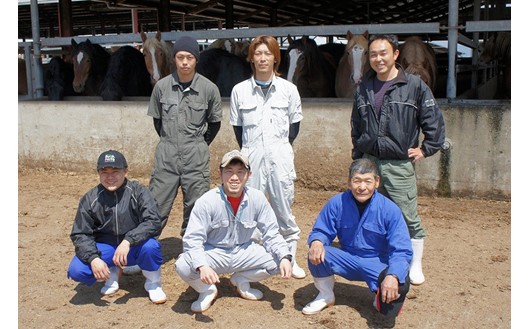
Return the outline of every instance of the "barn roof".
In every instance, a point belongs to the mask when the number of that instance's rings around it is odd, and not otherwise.
[[[270,27],[364,24],[427,23],[436,21],[442,26],[448,26],[449,0],[330,0],[316,1],[294,0],[226,0],[222,1],[208,0],[187,0],[183,1],[169,0],[167,4],[170,11],[169,18],[171,31],[207,30],[221,27],[226,29],[226,22],[232,22],[234,28],[245,27]],[[159,18],[157,9],[163,1],[157,0],[107,0],[85,1],[71,0],[73,35],[121,34],[133,32],[132,8],[136,10],[139,29],[148,32],[157,31]],[[59,37],[59,0],[39,0],[39,14],[40,36],[44,38]],[[32,39],[30,0],[19,0],[18,11],[18,39]],[[489,0],[481,2],[482,6],[487,3],[497,7],[494,11],[481,10],[481,20],[511,20],[510,6],[506,8],[504,4],[510,4],[512,0]],[[479,20],[473,17],[473,6],[476,0],[458,0],[459,16],[458,24],[464,25],[466,21]],[[230,2],[233,6],[233,12],[228,10]]]

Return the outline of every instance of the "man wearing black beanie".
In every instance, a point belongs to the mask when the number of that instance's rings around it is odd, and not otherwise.
[[[158,204],[162,220],[162,230],[165,226],[178,191],[178,187],[182,189],[183,197],[183,220],[180,233],[183,237],[195,201],[210,188],[210,176],[209,163],[210,157],[209,146],[219,131],[222,118],[222,108],[220,92],[215,84],[200,74],[196,72],[196,65],[200,56],[200,50],[197,41],[189,36],[183,36],[174,42],[173,53],[176,64],[176,71],[157,82],[152,92],[148,109],[148,115],[153,117],[155,130],[160,137],[155,153],[154,165],[149,186]]]

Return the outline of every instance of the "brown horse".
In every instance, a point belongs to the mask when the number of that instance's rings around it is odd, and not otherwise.
[[[147,69],[150,75],[150,81],[152,86],[154,86],[158,80],[170,74],[175,67],[175,60],[172,54],[172,48],[169,42],[165,42],[161,40],[161,33],[159,30],[154,37],[148,38],[146,32],[141,32],[142,46],[142,51]]]
[[[348,30],[346,37],[348,41],[343,54],[337,67],[335,85],[336,97],[341,98],[350,98],[354,97],[355,91],[363,76],[369,69],[368,54],[368,32],[366,31],[360,35],[354,35]]]
[[[335,81],[336,67],[332,56],[321,51],[314,40],[309,38],[308,36],[304,36],[300,39],[294,40],[288,35],[288,40],[290,44],[286,52],[289,63],[289,67],[287,76],[287,80],[293,82],[297,87],[301,97],[335,97],[334,85]]]
[[[405,40],[404,44],[400,45],[399,50],[400,53],[397,60],[403,67],[406,72],[420,76],[423,81],[429,86],[432,91],[435,90],[437,74],[437,65],[434,51],[432,47],[422,41],[420,37],[416,36],[411,36]]]

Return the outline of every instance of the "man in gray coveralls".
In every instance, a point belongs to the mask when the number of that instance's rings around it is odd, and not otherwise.
[[[199,197],[210,189],[210,174],[209,163],[210,157],[209,146],[219,131],[222,118],[222,109],[220,92],[215,84],[200,74],[196,72],[196,65],[199,59],[199,47],[197,42],[193,37],[184,36],[175,41],[173,52],[176,63],[176,71],[157,82],[151,95],[148,111],[148,115],[153,117],[155,130],[160,137],[155,153],[154,165],[149,186],[157,202],[162,219],[162,231],[165,226],[180,186],[183,194],[183,220],[180,233],[183,237],[193,205]]]

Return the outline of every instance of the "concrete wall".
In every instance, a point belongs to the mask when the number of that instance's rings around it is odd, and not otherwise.
[[[105,102],[95,99],[56,102],[44,101],[27,101],[18,103],[18,144],[19,166],[57,168],[71,171],[94,170],[96,158],[103,151],[111,148],[121,150],[127,157],[132,175],[150,175],[155,148],[158,139],[153,127],[152,119],[146,115],[148,99],[140,98],[119,102]],[[444,99],[439,99],[446,124],[446,134],[451,148],[417,164],[417,173],[420,193],[447,196],[463,196],[508,199],[511,193],[511,119],[510,102],[494,101],[458,101],[449,103]],[[343,189],[346,183],[347,169],[351,160],[350,119],[351,101],[339,99],[302,99],[304,118],[301,124],[301,131],[294,145],[298,183],[305,187],[327,190]],[[221,157],[225,152],[237,146],[229,120],[229,102],[224,98],[224,117],[220,132],[210,147],[211,155],[212,181],[218,178],[217,167]]]

